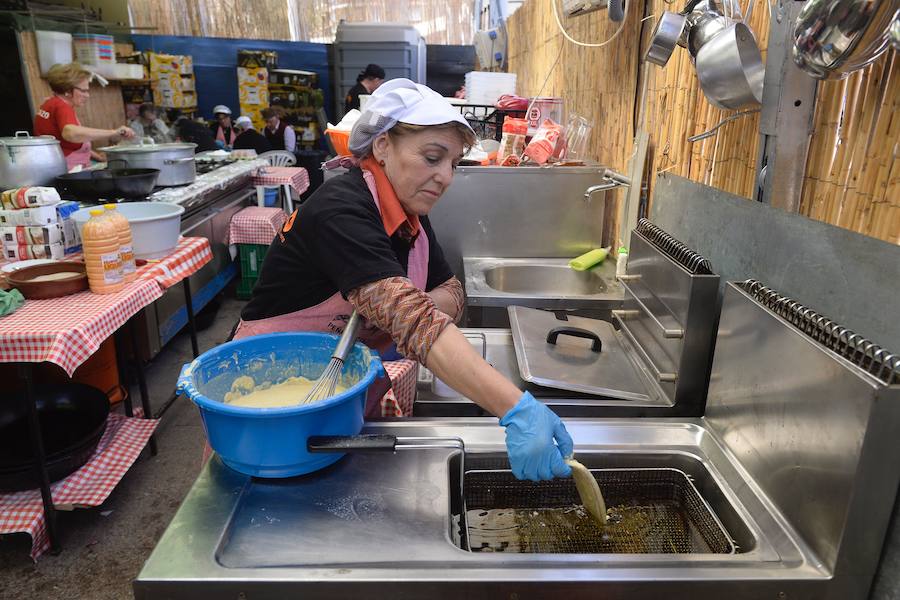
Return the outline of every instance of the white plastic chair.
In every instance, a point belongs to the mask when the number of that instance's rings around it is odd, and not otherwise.
[[[295,155],[291,152],[284,150],[273,150],[261,154],[257,157],[267,160],[271,166],[277,167],[294,166],[297,160]],[[288,185],[281,185],[284,196],[284,204],[287,214],[293,213],[293,204],[291,194],[291,187]],[[258,206],[265,206],[265,186],[257,186],[257,194]]]
[[[284,150],[275,150],[261,153],[258,158],[266,159],[271,166],[276,166],[280,167],[285,166],[294,166],[297,160],[295,155],[291,152]]]

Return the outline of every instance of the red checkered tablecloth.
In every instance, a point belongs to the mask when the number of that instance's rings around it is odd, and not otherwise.
[[[72,295],[44,300],[27,300],[23,306],[12,314],[0,319],[0,362],[51,362],[57,364],[71,376],[77,367],[99,348],[100,344],[139,311],[163,295],[163,290],[200,269],[212,256],[208,240],[204,238],[182,238],[174,252],[164,258],[138,268],[138,278],[116,293],[100,295],[87,291]]]
[[[181,237],[174,251],[165,257],[156,261],[150,261],[145,265],[138,268],[138,279],[153,278],[164,290],[195,273],[213,258],[209,239],[200,237]]]
[[[229,244],[252,244],[269,245],[287,220],[287,214],[280,208],[261,207],[246,207],[232,217],[229,230]]]
[[[83,467],[66,478],[51,485],[54,507],[63,510],[71,510],[76,507],[98,506],[103,503],[139,455],[157,426],[158,420],[130,418],[117,414],[110,414],[105,431],[93,455]],[[34,561],[50,547],[40,489],[0,495],[0,534],[26,532],[34,539],[30,555]]]
[[[418,363],[409,359],[395,361],[387,361],[383,363],[386,372],[391,382],[391,388],[384,396],[381,401],[382,417],[397,417],[412,416],[417,381]]]
[[[270,166],[261,168],[258,173],[251,179],[253,186],[271,186],[290,185],[299,195],[305,192],[309,186],[309,178],[306,169],[299,167],[276,167]]]

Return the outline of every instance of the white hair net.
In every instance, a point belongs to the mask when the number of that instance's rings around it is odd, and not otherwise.
[[[349,150],[356,156],[360,157],[369,153],[372,143],[377,136],[387,131],[399,122],[415,125],[437,125],[452,122],[459,122],[471,131],[471,128],[459,111],[443,97],[428,87],[403,78],[398,78],[385,82],[373,93],[360,117],[351,130],[349,141]]]

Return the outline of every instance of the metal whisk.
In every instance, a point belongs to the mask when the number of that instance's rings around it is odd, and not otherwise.
[[[329,363],[301,404],[307,404],[316,402],[326,399],[334,394],[346,358],[356,340],[361,323],[361,319],[358,312],[354,310],[339,340]]]

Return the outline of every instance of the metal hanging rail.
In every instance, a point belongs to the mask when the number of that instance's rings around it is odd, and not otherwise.
[[[900,355],[893,354],[868,340],[863,336],[841,326],[790,298],[782,295],[756,280],[748,279],[738,285],[756,300],[774,312],[811,338],[827,348],[843,357],[888,385],[900,384]]]
[[[671,258],[680,264],[692,274],[712,274],[712,268],[709,260],[692,250],[644,217],[638,223],[636,231],[651,242]]]

